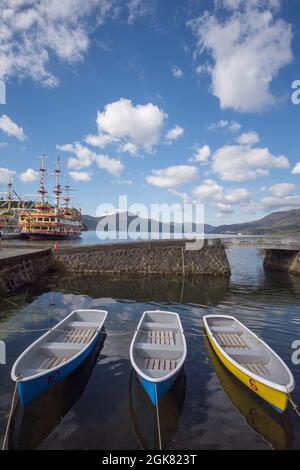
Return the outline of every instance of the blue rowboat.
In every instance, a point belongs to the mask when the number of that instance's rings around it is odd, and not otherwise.
[[[166,394],[176,380],[183,366],[186,356],[187,351],[185,338],[180,319],[177,313],[158,311],[147,311],[143,315],[140,321],[130,347],[130,359],[133,367],[137,373],[140,381],[154,406],[156,406],[161,398]]]
[[[53,328],[27,348],[20,356],[15,363],[12,369],[11,376],[13,381],[17,382],[18,391],[21,403],[26,406],[41,395],[46,392],[76,369],[89,355],[93,351],[97,344],[99,337],[104,334],[104,323],[107,316],[107,311],[97,310],[75,310]]]

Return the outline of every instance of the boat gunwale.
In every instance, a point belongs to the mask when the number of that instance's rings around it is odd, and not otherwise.
[[[187,353],[187,348],[186,341],[180,318],[178,313],[174,312],[158,310],[150,311],[149,310],[144,312],[138,324],[137,329],[133,337],[130,347],[130,357],[131,363],[137,374],[147,381],[153,383],[158,383],[167,381],[178,373],[182,367],[186,359]],[[153,314],[157,313],[168,314],[175,316],[177,320],[178,324],[178,333],[181,334],[183,343],[182,354],[180,361],[174,370],[170,371],[168,374],[161,377],[151,377],[144,373],[138,366],[135,360],[134,355],[134,347],[136,343],[136,339],[144,320],[144,317],[149,313]]]
[[[24,351],[16,360],[12,368],[11,375],[12,380],[16,382],[23,383],[28,381],[37,379],[47,375],[55,371],[63,368],[68,365],[85,352],[94,340],[96,335],[94,335],[86,345],[80,351],[63,363],[53,368],[48,369],[43,372],[30,376],[23,378],[23,376],[19,382],[19,376],[16,376],[16,370],[18,365],[23,358],[36,346],[41,342],[54,331],[56,330],[72,316],[78,312],[96,312],[104,314],[103,320],[99,323],[99,327],[95,331],[97,335],[102,330],[103,326],[109,312],[105,310],[89,309],[75,309],[62,320],[52,328],[50,329],[43,335],[35,341],[27,348]]]
[[[236,318],[232,316],[224,315],[208,315],[203,317],[203,322],[210,339],[213,341],[217,348],[225,357],[228,361],[236,367],[242,372],[247,375],[259,382],[277,391],[287,394],[291,393],[295,387],[295,383],[294,378],[289,368],[277,353],[266,343]],[[246,330],[253,337],[257,340],[273,355],[277,358],[287,373],[289,378],[289,383],[286,385],[282,385],[263,378],[240,365],[236,360],[231,357],[215,338],[214,334],[211,330],[207,320],[212,318],[225,318],[230,319],[235,321]]]

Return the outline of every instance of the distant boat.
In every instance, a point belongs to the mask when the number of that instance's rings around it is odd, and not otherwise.
[[[251,390],[273,406],[277,411],[282,412],[286,410],[288,402],[289,394],[294,390],[295,384],[293,376],[289,369],[279,356],[264,342],[235,318],[229,316],[212,315],[203,317],[204,326],[210,342],[215,352],[221,361],[233,375],[234,375]]]
[[[80,237],[83,226],[81,211],[70,206],[71,200],[69,186],[64,187],[65,195],[63,198],[65,204],[61,205],[62,188],[60,182],[61,173],[60,164],[60,159],[58,158],[55,172],[56,182],[53,193],[54,194],[55,204],[53,205],[46,200],[47,196],[47,191],[45,185],[45,179],[47,172],[45,165],[45,157],[41,157],[40,180],[40,186],[39,191],[40,197],[40,201],[35,203],[30,207],[24,207],[18,210],[19,218],[18,224],[20,229],[20,237],[25,239],[36,240],[59,240],[72,239]]]
[[[28,405],[34,400],[66,377],[79,366],[96,347],[99,336],[104,333],[104,323],[108,312],[100,310],[75,310],[53,328],[27,348],[16,361],[12,369],[11,377],[17,384],[20,400],[23,405]]]
[[[180,319],[177,313],[158,311],[146,311],[143,315],[140,321],[130,347],[130,359],[133,367],[138,375],[140,381],[154,406],[156,406],[161,398],[166,394],[177,378],[186,358],[187,351],[185,338]]]

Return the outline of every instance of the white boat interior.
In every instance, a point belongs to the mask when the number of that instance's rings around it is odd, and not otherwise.
[[[78,310],[73,312],[51,330],[30,346],[20,357],[15,364],[12,373],[16,378],[20,375],[25,379],[50,370],[62,365],[75,356],[87,346],[92,340],[96,333],[102,325],[108,312],[97,310]]]
[[[139,370],[149,377],[154,378],[162,378],[168,375],[178,367],[185,358],[186,352],[186,346],[180,322],[176,314],[165,312],[145,312],[133,345],[133,358]]]
[[[277,355],[262,341],[239,322],[233,318],[227,318],[217,317],[205,317],[211,332],[217,342],[228,355],[241,366],[250,372],[264,379],[280,385],[288,385],[290,382],[290,376],[287,368]]]

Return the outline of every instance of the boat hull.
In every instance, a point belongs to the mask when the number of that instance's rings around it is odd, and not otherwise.
[[[264,384],[257,380],[252,378],[252,376],[245,373],[228,360],[222,353],[220,349],[216,345],[214,341],[208,331],[206,331],[211,345],[214,351],[220,360],[229,371],[248,388],[257,395],[264,399],[267,402],[277,411],[282,414],[286,410],[288,403],[288,394],[275,389]]]
[[[99,337],[104,334],[104,329],[103,329],[97,333],[86,350],[71,362],[54,371],[49,370],[49,373],[42,376],[18,383],[18,392],[21,402],[24,406],[28,406],[29,404],[40,396],[48,391],[58,383],[68,376],[72,372],[83,363],[85,359],[89,356],[96,347]]]
[[[31,234],[33,233],[21,232],[20,237],[24,239],[37,240],[64,240],[80,238],[81,234],[63,235],[54,235],[56,234],[50,235],[52,234],[37,233]]]
[[[166,395],[169,390],[172,386],[176,380],[179,374],[181,369],[180,368],[173,376],[168,379],[164,381],[155,382],[151,381],[145,379],[139,375],[139,379],[143,387],[150,399],[153,405],[156,406],[160,399],[165,395]]]

